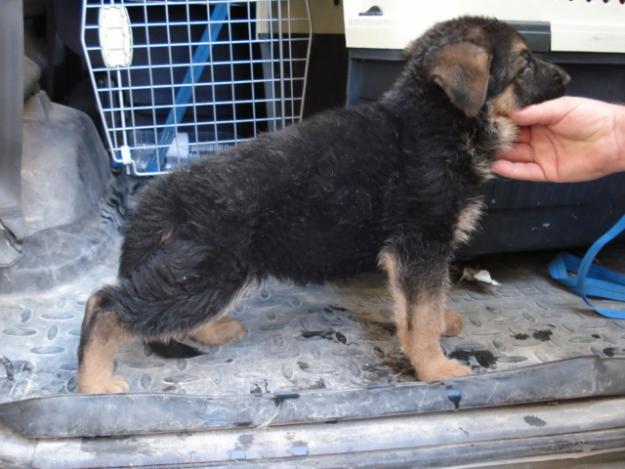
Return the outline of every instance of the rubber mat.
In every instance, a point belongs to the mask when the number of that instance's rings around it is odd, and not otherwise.
[[[297,392],[312,390],[340,391],[414,380],[408,360],[400,353],[392,317],[392,304],[385,290],[383,275],[371,274],[339,284],[299,287],[269,281],[243,301],[232,315],[244,321],[248,331],[241,339],[227,346],[205,348],[205,354],[191,359],[169,360],[150,355],[139,340],[127,341],[118,355],[116,372],[128,380],[132,392],[160,392],[220,397],[273,395],[282,391]],[[551,254],[538,253],[529,255],[504,255],[481,259],[469,264],[488,269],[501,286],[483,286],[464,282],[454,285],[449,294],[449,305],[462,313],[466,326],[458,337],[442,339],[447,355],[469,362],[476,375],[509,370],[583,356],[625,357],[625,321],[608,320],[591,313],[581,300],[547,279],[546,266]],[[3,295],[0,310],[0,403],[34,397],[73,393],[75,388],[76,352],[85,300],[91,291],[105,283],[114,281],[118,251],[116,246],[99,265],[72,282],[39,294]],[[613,266],[625,265],[625,251],[618,247],[606,250],[604,256]]]

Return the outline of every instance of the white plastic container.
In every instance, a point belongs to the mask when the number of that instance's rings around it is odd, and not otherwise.
[[[401,49],[436,22],[467,14],[489,16],[508,21],[546,22],[550,24],[551,52],[586,52],[625,53],[625,2],[621,0],[442,0],[433,1],[413,0],[344,0],[344,16],[347,48]],[[365,14],[374,6],[382,12],[375,14]]]

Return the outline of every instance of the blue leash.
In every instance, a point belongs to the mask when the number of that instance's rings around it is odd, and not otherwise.
[[[583,298],[587,305],[600,315],[613,319],[625,319],[625,310],[614,310],[595,306],[589,301],[588,296],[625,302],[625,275],[619,274],[594,264],[593,261],[602,248],[625,230],[625,215],[615,225],[592,244],[582,259],[568,253],[560,253],[549,265],[549,274],[555,280],[561,283]]]
[[[213,28],[206,27],[192,58],[192,63],[185,75],[183,82],[176,95],[174,105],[168,114],[164,129],[159,138],[157,149],[148,166],[149,171],[164,170],[166,163],[167,145],[171,144],[175,136],[175,124],[181,122],[192,97],[192,84],[198,82],[203,71],[204,65],[211,55],[212,44],[216,42],[229,12],[229,3],[218,3],[208,19]],[[214,116],[215,121],[218,116]]]

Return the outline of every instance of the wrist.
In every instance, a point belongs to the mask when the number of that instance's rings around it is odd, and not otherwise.
[[[615,105],[614,124],[614,128],[616,144],[618,155],[618,171],[625,171],[625,106],[621,105]]]

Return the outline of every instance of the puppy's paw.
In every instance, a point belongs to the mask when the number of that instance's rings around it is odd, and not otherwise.
[[[80,380],[78,386],[78,392],[84,394],[97,394],[120,393],[127,393],[129,390],[129,386],[125,380],[118,376],[112,376],[108,379],[86,380]]]
[[[427,367],[417,370],[417,378],[422,381],[429,382],[441,381],[447,379],[455,377],[468,375],[471,374],[471,369],[467,366],[462,364],[456,360],[445,358],[428,363]]]
[[[206,345],[223,345],[231,342],[241,337],[246,331],[246,329],[242,322],[236,319],[228,317],[224,317],[214,322],[209,323],[202,326],[197,329],[191,334],[191,338],[196,341]]]
[[[108,392],[115,393],[125,393],[129,392],[129,386],[127,382],[122,378],[118,376],[113,376],[113,379],[110,384],[110,391]]]
[[[463,319],[457,312],[450,308],[446,308],[443,313],[444,327],[442,332],[442,336],[451,337],[455,336],[459,334],[463,327]]]

